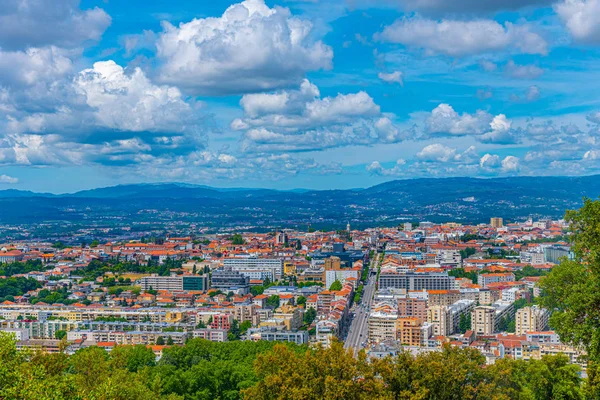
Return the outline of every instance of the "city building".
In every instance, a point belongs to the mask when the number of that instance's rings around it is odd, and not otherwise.
[[[516,312],[515,321],[515,327],[516,325],[515,333],[518,335],[523,335],[532,332],[538,332],[543,331],[548,327],[549,313],[547,310],[534,305],[535,306],[521,308]]]
[[[379,288],[389,288],[404,289],[407,291],[432,290],[447,290],[455,288],[455,278],[449,275],[445,272],[421,273],[407,272],[409,273],[385,273],[381,272],[379,279]]]

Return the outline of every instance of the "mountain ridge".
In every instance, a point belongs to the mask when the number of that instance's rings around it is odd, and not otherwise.
[[[500,216],[510,221],[530,217],[562,218],[566,210],[581,207],[583,197],[597,198],[600,194],[600,175],[579,177],[450,178],[420,178],[390,181],[362,189],[296,190],[253,189],[243,188],[222,189],[204,186],[173,183],[122,185],[57,195],[14,190],[0,191],[0,223],[13,224],[34,224],[45,222],[88,224],[127,225],[152,222],[163,226],[175,223],[207,226],[215,229],[240,226],[258,228],[270,226],[285,227],[313,226],[342,228],[350,221],[353,227],[392,226],[407,221],[419,221],[477,223],[488,222],[490,217]]]

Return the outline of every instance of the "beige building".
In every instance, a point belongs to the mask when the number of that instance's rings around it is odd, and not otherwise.
[[[537,332],[545,330],[548,324],[549,316],[549,312],[545,309],[535,306],[530,307],[525,307],[516,311],[516,328],[515,333],[518,335],[522,335],[528,332]]]
[[[423,331],[421,322],[418,318],[414,317],[408,317],[404,318],[399,318],[396,325],[397,327],[397,340],[399,340],[401,344],[412,346],[420,346],[422,342]]]
[[[427,311],[427,322],[431,323],[433,328],[433,334],[437,336],[447,336],[453,333],[452,317],[447,306],[441,305],[429,307]]]
[[[503,219],[498,217],[493,217],[490,219],[490,223],[491,227],[495,228],[499,228],[503,227]]]
[[[471,329],[475,334],[480,335],[489,335],[493,334],[495,329],[496,309],[490,306],[479,306],[474,308],[471,312]]]
[[[393,314],[378,312],[374,312],[369,315],[368,323],[369,333],[369,341],[373,343],[378,343],[382,341],[390,339],[392,340],[396,339],[396,327],[397,315]]]

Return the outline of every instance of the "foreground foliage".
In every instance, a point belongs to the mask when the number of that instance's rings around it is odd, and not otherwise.
[[[165,349],[162,357],[157,363],[152,351],[144,346],[118,346],[109,353],[98,347],[83,348],[72,355],[34,353],[17,350],[14,342],[8,334],[0,334],[0,399],[89,399],[99,400],[194,399],[286,399],[295,400],[330,399],[334,400],[373,399],[494,399],[501,400],[584,399],[577,366],[569,365],[565,356],[545,357],[539,361],[501,360],[494,365],[486,366],[484,357],[476,350],[450,348],[414,357],[406,353],[369,362],[363,352],[356,358],[337,341],[328,349],[309,349],[303,346],[262,342],[240,342],[216,343],[195,339],[182,346]]]

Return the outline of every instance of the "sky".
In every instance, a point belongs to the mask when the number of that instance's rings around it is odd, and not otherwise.
[[[3,0],[0,4],[0,188],[60,193],[127,183],[182,182],[223,187],[307,188],[324,189],[366,187],[394,179],[466,176],[470,177],[583,175],[600,174],[600,0],[248,0],[240,2],[213,0]]]

